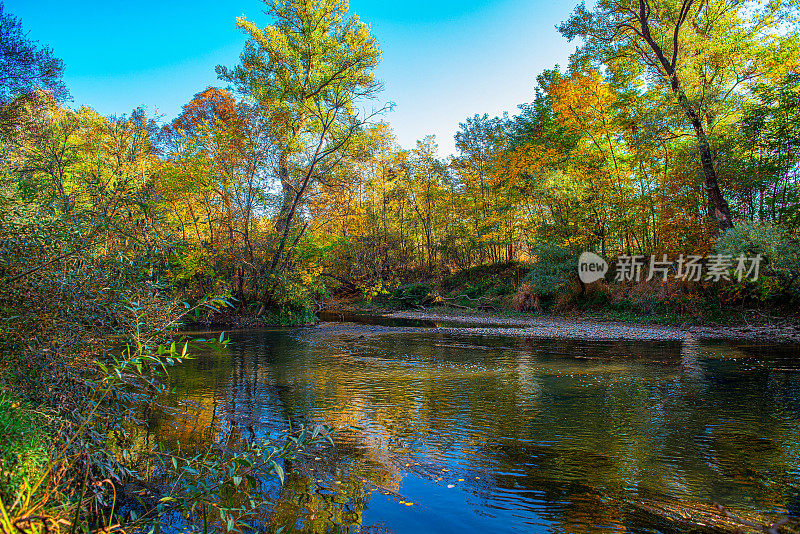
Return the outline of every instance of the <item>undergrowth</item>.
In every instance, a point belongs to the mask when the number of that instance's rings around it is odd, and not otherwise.
[[[186,448],[179,445],[170,447],[160,440],[143,439],[149,427],[148,413],[159,408],[166,391],[168,368],[189,358],[189,342],[162,342],[168,330],[146,328],[146,310],[139,303],[129,302],[128,309],[132,322],[127,329],[134,337],[124,350],[102,354],[68,355],[43,350],[20,359],[28,365],[28,374],[37,369],[35,384],[48,384],[37,390],[31,383],[10,379],[15,373],[7,373],[3,380],[16,384],[18,395],[0,395],[0,437],[3,484],[0,494],[0,531],[4,534],[116,531],[159,532],[165,521],[174,524],[177,516],[186,528],[204,531],[240,531],[270,512],[264,482],[272,478],[283,483],[287,461],[301,458],[308,448],[332,443],[332,429],[323,425],[308,427],[299,425],[278,439],[247,440],[225,428],[209,428],[215,439]],[[216,309],[226,303],[218,299],[205,299],[199,306]],[[223,333],[217,340],[201,340],[216,349],[228,343]],[[31,399],[29,406],[15,399],[23,394]],[[37,415],[44,409],[48,417]],[[180,315],[172,322],[179,325]],[[183,316],[193,311],[189,306]]]
[[[32,483],[33,478],[45,467],[49,458],[49,440],[44,428],[43,417],[17,398],[7,393],[0,393],[0,502],[10,502],[12,496],[16,495],[23,485]]]

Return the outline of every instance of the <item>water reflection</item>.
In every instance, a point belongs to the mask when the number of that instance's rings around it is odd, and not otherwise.
[[[435,334],[379,334],[374,330],[313,328],[237,333],[227,351],[206,353],[172,371],[174,414],[163,414],[154,422],[163,438],[187,443],[213,439],[216,428],[234,426],[245,437],[263,436],[285,429],[291,419],[362,428],[340,434],[333,456],[295,466],[284,488],[276,488],[277,499],[268,529],[292,525],[309,532],[326,532],[336,528],[381,532],[511,532],[678,531],[681,526],[658,515],[678,505],[699,513],[716,503],[737,511],[778,516],[800,513],[800,369],[796,348],[716,344],[703,346],[691,338],[678,342],[574,342]]]

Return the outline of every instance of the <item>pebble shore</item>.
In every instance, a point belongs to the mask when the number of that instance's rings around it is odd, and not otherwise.
[[[541,316],[519,317],[506,317],[488,313],[472,314],[452,313],[436,310],[420,311],[393,311],[382,315],[392,319],[408,319],[443,323],[430,327],[372,327],[376,332],[411,331],[479,335],[489,335],[557,339],[616,340],[682,340],[690,337],[699,340],[728,340],[779,343],[800,343],[800,327],[790,324],[776,324],[729,326],[706,325],[702,326],[685,326],[659,325],[604,321],[586,318],[566,318]]]

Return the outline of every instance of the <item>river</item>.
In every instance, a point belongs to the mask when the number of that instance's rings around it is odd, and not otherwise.
[[[316,327],[231,332],[227,349],[195,351],[195,358],[172,369],[170,404],[176,409],[153,423],[166,439],[186,442],[213,439],[232,425],[251,438],[267,437],[287,428],[290,421],[319,422],[342,428],[334,448],[290,470],[285,485],[274,487],[275,506],[259,528],[327,532],[678,532],[688,527],[668,515],[677,508],[707,512],[720,505],[737,517],[778,518],[800,514],[800,348],[786,345],[684,341],[659,342],[542,340],[484,335],[461,336],[452,333],[383,331],[381,326],[322,324]]]

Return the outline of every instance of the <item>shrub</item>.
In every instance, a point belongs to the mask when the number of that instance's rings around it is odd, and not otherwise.
[[[275,308],[273,311],[279,315],[283,314],[292,317],[313,317],[314,307],[313,295],[310,287],[300,281],[288,276],[284,276],[279,278],[273,290],[272,297]]]
[[[17,494],[23,484],[32,484],[33,479],[48,461],[49,457],[48,447],[41,421],[36,421],[29,411],[24,409],[19,400],[0,392],[0,502],[10,502]]]
[[[577,276],[569,274],[566,279],[559,287],[552,305],[553,309],[557,311],[563,312],[571,310],[581,306],[586,296],[586,286],[581,284]]]
[[[433,300],[433,288],[431,284],[427,283],[414,283],[398,287],[394,292],[392,298],[402,302],[407,305],[421,305],[426,302]]]
[[[732,256],[735,267],[738,256],[753,257],[759,254],[763,257],[760,268],[759,277],[756,281],[746,280],[740,282],[736,280],[724,291],[728,297],[745,300],[749,298],[760,302],[773,301],[786,295],[800,274],[800,243],[784,229],[777,225],[762,221],[743,221],[716,240],[715,248],[717,253]]]
[[[792,279],[800,275],[800,243],[795,239],[790,237],[786,230],[772,223],[760,221],[743,221],[717,239],[715,248],[718,254],[728,254],[735,258],[742,254],[748,256],[762,255],[768,273]]]
[[[533,291],[542,297],[553,298],[571,282],[577,275],[578,253],[571,249],[547,244],[536,246],[533,252],[536,260],[525,278],[530,284]]]

